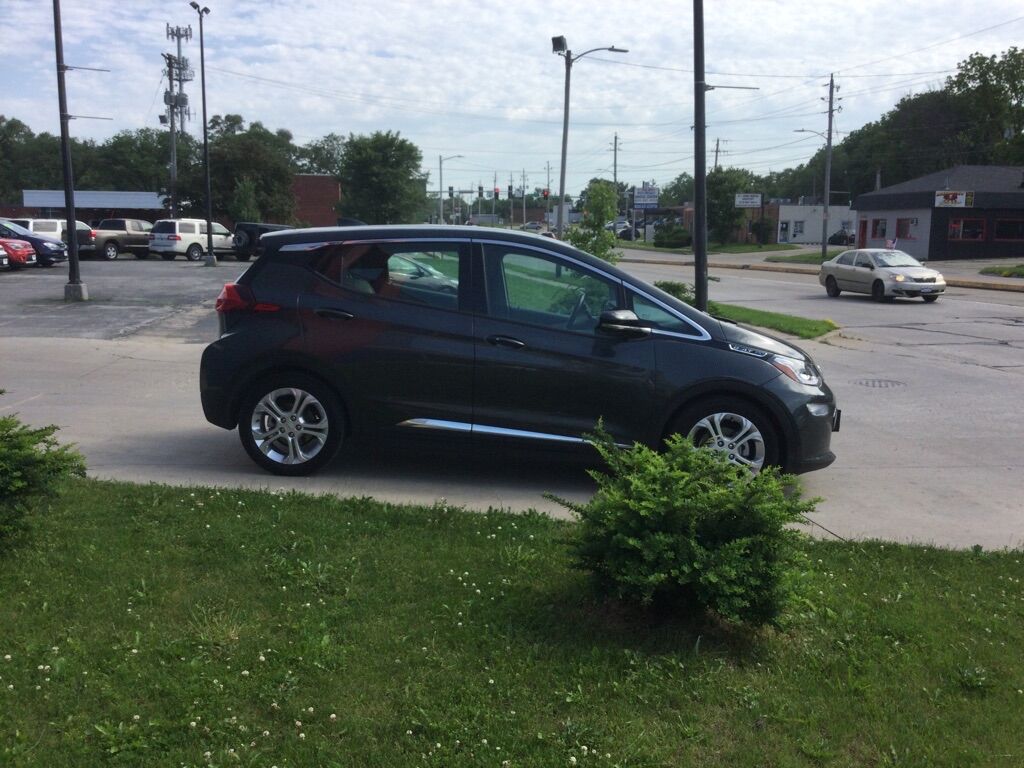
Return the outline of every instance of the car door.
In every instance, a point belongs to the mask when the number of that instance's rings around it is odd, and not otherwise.
[[[301,293],[298,302],[306,354],[322,363],[322,373],[337,385],[344,397],[349,415],[359,427],[371,430],[439,429],[470,433],[473,407],[474,321],[469,304],[470,269],[469,240],[415,240],[332,243],[319,248],[310,263],[313,274],[309,289]],[[447,291],[390,276],[389,262],[400,264],[408,260],[430,265],[449,276]]]
[[[233,251],[233,246],[232,233],[219,223],[213,221],[213,236],[214,248],[216,252],[226,252]]]
[[[866,251],[861,250],[857,252],[853,266],[850,271],[850,289],[859,292],[869,293],[874,278],[873,265],[870,254]]]
[[[852,290],[852,274],[853,262],[856,256],[857,251],[846,251],[838,256],[831,269],[831,273],[840,289]]]
[[[136,252],[148,249],[148,230],[144,227],[142,222],[137,220],[125,220],[125,246],[129,251]]]
[[[570,257],[529,246],[496,241],[480,242],[486,308],[476,324],[477,358],[474,381],[474,434],[557,442],[574,441],[593,431],[600,419],[614,439],[625,442],[643,438],[650,419],[655,361],[654,345],[651,337],[627,338],[598,332],[597,324],[601,311],[623,307],[623,288],[621,281]]]

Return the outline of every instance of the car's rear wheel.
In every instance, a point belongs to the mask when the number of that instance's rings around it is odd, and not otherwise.
[[[742,399],[733,397],[716,397],[699,401],[685,408],[674,420],[670,432],[686,435],[699,447],[703,447],[720,452],[732,463],[745,467],[756,473],[766,466],[778,464],[780,439],[775,426],[769,417],[758,407]]]
[[[117,243],[113,241],[105,243],[102,253],[104,259],[109,260],[117,260],[119,253],[119,248]]]
[[[871,290],[871,297],[874,302],[881,302],[885,297],[885,292],[884,285],[881,280],[875,280],[872,285]]]
[[[199,261],[203,256],[203,248],[198,244],[194,243],[187,248],[186,257],[189,261]]]
[[[143,251],[136,251],[134,255],[137,259],[141,260],[145,260],[150,256],[148,249]]]
[[[161,254],[161,258],[166,261],[170,261],[176,259],[176,254],[173,252],[166,252]]]
[[[332,459],[341,444],[345,429],[343,411],[337,398],[331,389],[316,379],[300,373],[276,375],[263,380],[251,389],[241,404],[238,427],[240,440],[247,453],[261,467],[276,474],[291,476],[304,475],[315,472]]]
[[[939,296],[937,295],[925,295],[921,297],[925,303],[933,303],[938,300]]]
[[[241,253],[235,252],[235,259],[241,262],[245,262],[249,261],[251,257],[251,253]]]
[[[832,276],[828,276],[825,284],[827,295],[834,298],[839,296],[841,292],[834,277]]]

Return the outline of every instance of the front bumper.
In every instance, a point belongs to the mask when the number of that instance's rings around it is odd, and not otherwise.
[[[943,282],[929,283],[920,283],[908,281],[888,281],[885,283],[887,296],[894,296],[916,298],[929,295],[941,295],[946,289],[946,284]]]

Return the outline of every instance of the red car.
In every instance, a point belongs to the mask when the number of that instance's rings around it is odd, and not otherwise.
[[[34,247],[26,241],[8,238],[0,238],[0,267],[6,267],[13,270],[36,264],[36,256]]]

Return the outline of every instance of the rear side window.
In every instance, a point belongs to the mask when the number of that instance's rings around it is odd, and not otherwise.
[[[100,222],[98,229],[105,230],[125,230],[125,224],[124,220],[116,219],[108,219]]]
[[[137,232],[144,231],[142,225],[137,221],[129,221],[129,227],[130,231]]]
[[[350,292],[451,310],[459,309],[461,276],[469,265],[459,244],[432,243],[371,243],[346,245],[325,251],[313,261],[313,269],[321,276]]]
[[[157,221],[154,225],[151,231],[158,234],[163,233],[176,233],[176,223],[173,221]]]
[[[853,265],[854,257],[856,253],[855,251],[848,251],[843,253],[839,256],[837,260],[837,264],[846,265]]]
[[[191,222],[179,222],[178,225],[179,229],[179,233],[184,234],[196,234],[196,225]]]
[[[59,228],[57,222],[53,221],[36,221],[34,224],[34,231],[41,232],[57,232]]]

